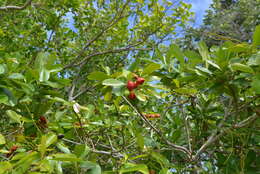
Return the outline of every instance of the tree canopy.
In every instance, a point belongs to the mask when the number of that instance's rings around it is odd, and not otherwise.
[[[176,29],[185,26],[191,18],[190,5],[181,1],[127,0],[61,0],[51,1],[29,0],[25,1],[11,0],[0,0],[0,108],[0,174],[8,174],[75,173],[79,174],[124,173],[162,174],[179,173],[185,174],[194,173],[203,173],[254,174],[258,171],[260,138],[259,131],[260,103],[260,25],[252,24],[250,38],[237,42],[231,39],[216,46],[204,41],[196,42],[197,48],[182,49],[175,39]],[[211,17],[209,12],[204,22],[213,21],[218,15]],[[230,33],[229,37],[239,39],[238,35]],[[228,5],[222,4],[221,9],[228,9]],[[234,3],[244,3],[240,2],[230,1],[230,7]]]

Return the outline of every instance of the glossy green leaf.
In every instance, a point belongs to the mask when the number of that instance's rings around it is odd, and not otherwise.
[[[144,174],[149,174],[149,172],[148,167],[144,164],[135,164],[127,163],[124,167],[120,169],[119,174],[130,172],[136,172],[136,171],[140,172]]]
[[[23,156],[19,161],[15,163],[15,169],[12,171],[15,173],[24,173],[31,167],[32,163],[33,163],[39,160],[40,158],[39,154],[36,152],[33,152],[29,153],[25,155],[23,155]]]
[[[43,158],[45,154],[47,149],[49,146],[57,141],[57,136],[55,134],[51,133],[50,133],[46,135],[43,135],[41,138],[41,143],[38,147],[38,149],[40,153],[42,158]]]
[[[210,75],[214,74],[211,72],[211,71],[204,67],[198,66],[196,66],[196,70],[197,69],[201,71]]]
[[[46,70],[48,69],[42,68],[39,75],[39,81],[42,82],[48,81],[50,77],[50,71]]]
[[[8,100],[9,102],[8,98],[9,97],[4,94],[0,93],[0,103],[8,105],[9,104]]]
[[[197,90],[192,88],[177,88],[179,89],[174,89],[175,92],[182,94],[192,95],[197,93]]]
[[[88,169],[88,170],[87,174],[100,174],[102,173],[101,168],[98,164],[88,161],[84,161],[86,162],[83,162],[80,164],[81,168]]]
[[[254,70],[250,67],[246,65],[238,63],[234,63],[230,65],[232,69],[232,70],[236,70],[248,73],[254,73]]]
[[[103,81],[102,84],[106,86],[110,86],[117,87],[123,86],[126,84],[121,81],[114,79],[107,79]]]
[[[142,149],[144,148],[144,138],[142,134],[138,132],[136,135],[136,139],[137,143],[141,150]]]
[[[207,60],[208,63],[214,67],[220,70],[222,69],[215,63],[211,60]]]
[[[0,102],[1,102],[7,105],[11,106],[15,106],[17,103],[17,99],[9,89],[5,88],[0,88]],[[5,99],[7,99],[8,97],[8,100]],[[6,97],[7,95],[7,98]]]
[[[140,60],[142,59],[139,58],[135,59],[135,61],[129,66],[128,70],[130,71],[134,71],[140,63],[142,61]]]
[[[174,44],[171,44],[171,45],[168,52],[167,53],[166,58],[168,63],[169,61],[170,63],[170,59],[172,58],[173,55],[180,63],[181,64],[185,63],[184,62],[184,55],[182,51],[181,50],[178,45]]]
[[[0,132],[0,145],[5,144],[6,143],[5,138]]]
[[[136,94],[137,99],[144,102],[145,100],[146,102],[147,98],[142,92],[137,91]]]
[[[57,141],[57,135],[53,133],[50,133],[46,135],[47,139],[46,137],[46,143],[45,141],[46,147],[48,147]]]
[[[253,80],[251,86],[252,84],[252,87],[256,94],[260,94],[260,79],[259,74],[257,78],[257,75]]]
[[[1,161],[0,164],[0,174],[6,174],[9,169],[9,172],[12,168],[12,164],[10,162],[6,161]]]
[[[6,69],[4,65],[2,64],[0,64],[0,75],[5,73]]]
[[[260,46],[260,25],[259,25],[257,26],[256,26],[253,36],[253,44],[256,46]]]
[[[158,64],[156,63],[152,63],[150,64],[144,68],[143,73],[142,71],[142,75],[147,75],[152,73],[157,70],[161,68],[162,67]]]
[[[78,156],[76,157],[82,158],[82,159],[86,157],[90,151],[90,148],[86,145],[82,145],[84,144],[80,145],[76,145],[74,149],[74,154]]]
[[[154,151],[151,151],[150,153],[151,157],[155,159],[161,166],[162,167],[166,167],[170,164],[168,160],[166,159],[168,158],[166,158],[162,155],[161,154]]]
[[[202,57],[202,58],[206,63],[206,68],[208,68],[208,64],[207,60],[211,59],[210,58],[208,48],[205,42],[204,41],[200,41],[202,42],[199,42],[198,46],[200,46],[198,48],[199,52]]]
[[[7,110],[6,113],[11,119],[13,121],[16,123],[21,123],[21,118],[22,116],[21,115],[16,113],[16,112],[11,110]]]
[[[58,149],[65,153],[69,153],[67,154],[71,153],[68,147],[62,143],[60,142],[58,143],[56,144],[58,145],[56,145]]]
[[[24,76],[22,74],[18,73],[14,73],[10,75],[9,74],[8,78],[13,79],[24,79]]]
[[[103,72],[97,71],[95,71],[93,72],[88,75],[88,79],[91,80],[95,80],[102,81],[109,78],[109,76]]]

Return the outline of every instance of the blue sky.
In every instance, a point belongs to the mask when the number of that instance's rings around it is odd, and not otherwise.
[[[206,11],[209,7],[212,2],[212,0],[185,0],[183,1],[192,5],[191,10],[192,11],[195,13],[194,20],[195,18],[195,23],[194,27],[197,27],[203,23],[203,16],[204,16]],[[73,16],[71,12],[68,12],[64,18],[68,19],[68,21],[67,26],[73,30],[75,32],[77,32],[77,30],[74,26],[74,21],[72,16]]]
[[[192,10],[195,14],[194,19],[195,17],[195,22],[196,26],[198,26],[202,24],[203,20],[203,16],[204,16],[206,11],[209,7],[212,2],[212,0],[185,0],[185,2],[190,3],[192,5],[191,12]]]

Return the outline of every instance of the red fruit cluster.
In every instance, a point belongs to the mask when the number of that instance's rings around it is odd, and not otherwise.
[[[142,114],[147,118],[160,118],[160,114]]]
[[[132,100],[136,99],[136,94],[135,96],[134,89],[136,88],[140,85],[142,85],[145,81],[145,79],[136,75],[134,75],[134,76],[136,80],[135,82],[130,80],[127,82],[127,87],[130,92],[130,95],[129,93],[128,98]]]

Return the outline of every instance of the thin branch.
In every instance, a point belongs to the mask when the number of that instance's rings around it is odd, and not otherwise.
[[[123,6],[121,10],[117,13],[109,23],[109,25],[102,29],[93,39],[89,40],[82,50],[81,50],[76,58],[73,62],[73,65],[77,59],[83,55],[83,54],[89,46],[97,40],[106,32],[113,26],[118,23],[121,19],[125,17],[124,15],[123,17],[123,13],[125,9],[130,1],[131,0],[128,0]]]
[[[194,161],[198,159],[201,153],[202,153],[212,144],[221,137],[226,134],[226,132],[230,131],[231,130],[240,128],[248,126],[249,124],[253,122],[258,118],[260,117],[260,110],[257,110],[255,115],[251,116],[244,120],[228,128],[223,129],[220,133],[215,135],[216,136],[211,136],[201,147],[193,158]]]
[[[11,6],[6,6],[0,7],[0,10],[22,10],[29,6],[31,4],[32,0],[27,0],[25,4],[22,6],[13,6],[9,5]]]
[[[96,85],[93,86],[90,86],[86,88],[86,87],[83,89],[78,90],[77,93],[78,94],[75,94],[72,98],[72,100],[74,100],[80,96],[81,95],[85,93],[85,92],[92,91],[90,90],[96,87]]]
[[[87,60],[93,57],[98,55],[102,55],[112,53],[117,53],[125,51],[142,50],[146,51],[148,50],[152,50],[152,48],[137,48],[135,47],[145,42],[149,37],[150,36],[156,33],[162,26],[163,25],[159,25],[153,32],[146,34],[142,40],[137,42],[138,43],[133,44],[129,44],[128,46],[122,48],[111,50],[109,50],[101,52],[93,53],[87,56],[80,61],[81,62],[76,63],[76,60],[78,57],[71,62],[71,63],[67,65],[62,69],[72,68],[70,67],[78,66],[80,65],[81,67],[85,64]]]
[[[114,18],[106,28],[105,28],[97,35],[91,40],[87,43],[83,50],[83,51],[87,49],[85,48],[87,48],[94,42],[99,38],[114,25],[118,22],[120,22],[118,21],[124,17],[122,16],[124,11],[126,7],[130,1],[131,0],[128,0],[124,5],[122,9],[121,10],[117,16],[116,14]],[[118,19],[117,17],[118,16]]]
[[[151,50],[151,48],[135,48],[129,47],[125,47],[123,48],[116,49],[112,50],[109,50],[101,52],[94,53],[87,56],[79,62],[75,64],[75,62],[73,62],[65,66],[64,69],[70,68],[76,66],[82,65],[83,66],[87,60],[91,58],[96,56],[108,54],[113,53],[119,53],[124,51],[137,50]]]
[[[141,118],[144,122],[158,134],[160,138],[166,142],[166,144],[167,144],[175,149],[175,150],[180,151],[184,153],[189,157],[191,156],[191,155],[190,151],[186,148],[175,144],[166,139],[160,131],[161,130],[159,130],[152,125],[148,119],[134,106],[132,104],[126,97],[122,96],[122,97],[128,104]]]
[[[191,130],[190,132],[189,121],[189,117],[187,117],[186,113],[185,115],[183,104],[179,105],[180,107],[181,113],[184,120],[185,129],[187,137],[188,146],[189,148],[189,150],[192,154],[192,150],[191,141],[190,134]],[[180,104],[180,101],[177,102]]]
[[[124,157],[125,156],[120,153],[116,152],[117,153],[113,152],[110,152],[93,149],[90,149],[91,152],[96,153],[108,155],[112,155],[113,157],[120,158]],[[63,140],[70,143],[78,145],[83,145],[83,143],[76,142],[68,139],[63,138],[62,140]]]

